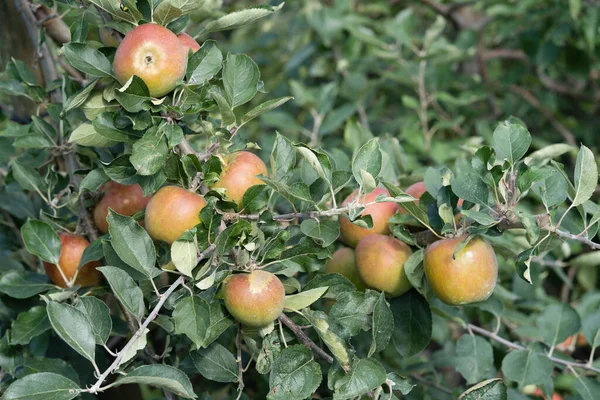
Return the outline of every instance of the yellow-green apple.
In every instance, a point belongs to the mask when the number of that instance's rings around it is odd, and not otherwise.
[[[119,45],[119,43],[115,38],[109,29],[105,28],[100,28],[99,31],[99,35],[100,39],[104,46],[109,47],[113,47],[117,48]]]
[[[151,196],[144,196],[142,189],[139,184],[129,185],[123,185],[116,182],[110,181],[103,186],[104,195],[94,208],[93,215],[95,223],[101,233],[108,233],[108,228],[107,217],[109,208],[122,215],[130,216],[140,211],[145,208]]]
[[[263,181],[256,176],[259,175],[267,175],[267,168],[265,164],[259,157],[252,153],[245,151],[240,151],[228,154],[223,157],[223,167],[218,181],[212,186],[212,189],[225,189],[225,193],[228,198],[236,203],[240,208],[243,207],[242,200],[245,193],[251,186],[258,185],[264,185]]]
[[[225,283],[223,294],[226,307],[232,316],[238,321],[245,325],[252,327],[262,327],[269,324],[279,317],[283,310],[285,302],[285,292],[284,287],[280,280],[273,274],[269,272],[260,270],[255,270],[249,273],[241,273],[231,276]]]
[[[61,250],[59,260],[59,264],[62,274],[59,270],[56,264],[52,264],[47,262],[43,262],[44,270],[55,285],[65,288],[69,285],[64,280],[71,281],[77,272],[77,274],[74,284],[84,287],[97,285],[101,279],[100,272],[95,269],[101,264],[96,261],[92,261],[85,264],[80,268],[78,273],[78,268],[81,261],[84,250],[90,245],[89,241],[80,235],[65,233],[58,233],[61,244]]]
[[[496,255],[491,245],[485,240],[479,237],[472,238],[467,245],[457,253],[453,260],[453,254],[458,246],[466,237],[458,237],[438,241],[427,247],[424,256],[424,271],[431,289],[440,300],[449,305],[460,305],[483,301],[489,298],[496,285],[498,270]]]
[[[357,289],[363,291],[365,287],[364,283],[361,281],[357,270],[355,252],[353,248],[343,247],[334,252],[331,259],[328,260],[324,268],[325,273],[338,273],[345,277],[352,282]]]
[[[177,35],[177,36],[181,43],[184,47],[187,55],[187,52],[188,54],[190,49],[191,49],[193,53],[194,53],[200,49],[200,45],[198,43],[193,37],[186,33],[182,32]]]
[[[356,248],[356,264],[359,277],[367,287],[385,292],[386,296],[391,298],[399,296],[408,291],[412,286],[406,275],[404,267],[406,261],[412,253],[412,249],[404,243],[388,235],[372,234],[361,239]]]
[[[352,223],[351,221],[344,217],[340,217],[339,222],[341,235],[345,243],[352,247],[356,247],[357,243],[363,238],[372,234],[389,234],[388,220],[395,214],[398,209],[398,205],[393,202],[381,202],[368,205],[361,215],[363,216],[370,215],[373,221],[373,225],[370,229],[361,227]],[[381,188],[377,188],[368,194],[361,196],[360,201],[363,204],[374,202],[379,195],[389,196],[389,192],[385,189]],[[358,191],[356,190],[342,202],[342,206],[346,206],[353,201],[357,197]]]
[[[207,204],[203,196],[180,187],[176,186],[165,186],[157,191],[152,197],[146,206],[145,217],[145,227],[149,234],[153,239],[163,241],[171,244],[176,240],[187,230],[192,228],[201,222],[200,216],[200,212]]]
[[[124,84],[134,75],[138,76],[145,82],[151,96],[156,97],[164,96],[173,90],[185,71],[187,60],[186,50],[175,34],[165,27],[156,24],[150,23],[141,25],[131,30],[124,38],[117,48],[113,64],[115,75],[120,83]]]

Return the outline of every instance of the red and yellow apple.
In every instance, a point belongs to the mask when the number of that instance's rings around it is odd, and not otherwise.
[[[259,270],[255,270],[249,273],[240,273],[232,276],[225,282],[223,294],[225,305],[229,312],[238,322],[251,327],[262,327],[269,324],[279,317],[283,310],[285,302],[285,292],[284,287],[279,278],[270,272]]]
[[[103,233],[108,233],[108,228],[107,217],[109,208],[122,215],[130,216],[140,211],[145,208],[151,196],[144,196],[142,189],[139,184],[129,185],[124,185],[111,181],[103,186],[104,196],[96,205],[93,212],[94,221],[99,230]]]
[[[251,186],[258,185],[264,185],[263,181],[256,176],[268,174],[266,165],[259,157],[252,153],[245,151],[239,151],[228,154],[223,157],[223,168],[218,181],[210,188],[215,189],[225,189],[225,195],[234,202],[241,208],[243,207],[242,200],[245,193]]]
[[[89,241],[80,235],[65,233],[58,233],[61,244],[61,250],[59,260],[59,264],[63,274],[59,270],[57,265],[46,262],[42,263],[47,274],[55,285],[65,288],[69,286],[65,280],[71,281],[77,272],[74,284],[84,287],[97,285],[101,279],[101,273],[95,269],[101,264],[95,260],[87,263],[82,266],[77,274],[78,268],[81,261],[84,250],[90,245]]]
[[[388,220],[395,214],[398,209],[398,205],[393,202],[381,202],[366,206],[361,216],[370,215],[373,221],[373,225],[370,229],[361,227],[352,223],[349,219],[341,216],[339,220],[341,236],[346,244],[352,247],[356,247],[357,243],[363,238],[372,234],[389,234]],[[363,204],[374,202],[379,195],[389,196],[389,192],[382,188],[377,188],[368,194],[361,196],[360,201]],[[358,194],[356,190],[342,202],[342,206],[346,206],[354,200]]]
[[[200,49],[200,45],[198,43],[193,37],[186,33],[182,32],[177,35],[177,36],[181,43],[184,47],[186,52],[186,54],[188,54],[190,49],[191,49],[193,53],[194,53]]]
[[[159,97],[166,95],[174,89],[178,81],[184,74],[187,62],[187,55],[186,50],[176,35],[165,27],[151,23],[138,26],[131,30],[124,38],[118,47],[114,58],[113,67],[117,80],[123,85],[134,75],[140,77],[145,83],[149,90],[150,96]]]
[[[468,244],[453,257],[455,250],[466,237],[459,237],[437,241],[427,247],[424,256],[424,271],[433,293],[443,302],[450,305],[460,305],[483,301],[489,298],[493,291],[497,281],[498,267],[495,253],[491,245],[485,240],[479,237],[471,239]]]
[[[157,191],[152,197],[146,206],[145,219],[145,227],[149,234],[153,239],[163,241],[171,244],[176,240],[187,230],[192,228],[201,222],[199,213],[207,204],[203,196],[180,187],[176,186],[165,186]]]
[[[372,234],[361,239],[356,248],[356,265],[359,277],[366,286],[373,289],[385,292],[386,296],[391,298],[399,296],[410,290],[412,286],[406,275],[404,268],[405,263],[412,253],[412,249],[404,243],[388,235]]]
[[[329,273],[338,273],[350,280],[358,290],[363,291],[365,287],[364,283],[361,281],[357,270],[355,252],[352,248],[342,247],[334,252],[331,259],[328,260],[324,268],[324,272]]]

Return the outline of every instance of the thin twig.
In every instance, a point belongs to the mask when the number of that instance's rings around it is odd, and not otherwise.
[[[280,323],[282,323],[293,332],[298,339],[306,346],[310,348],[314,354],[318,356],[330,364],[332,364],[334,360],[332,356],[327,353],[316,344],[305,334],[303,330],[286,315],[282,313],[279,318]]]
[[[242,357],[242,339],[241,326],[238,322],[238,331],[236,337],[237,358],[238,368],[238,394],[236,400],[240,399],[243,392],[244,386],[243,375],[244,371]]]
[[[503,338],[492,332],[478,326],[471,324],[470,323],[467,327],[479,335],[487,337],[509,348],[517,350],[523,350],[527,351],[527,348],[519,344],[515,343]],[[548,358],[555,363],[569,367],[585,369],[596,373],[600,373],[600,369],[586,363],[573,362],[561,359],[553,356],[549,356]]]

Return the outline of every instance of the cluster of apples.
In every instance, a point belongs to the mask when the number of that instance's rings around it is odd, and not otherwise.
[[[404,243],[390,236],[388,221],[396,212],[407,213],[402,207],[392,202],[380,202],[372,204],[379,195],[390,196],[385,189],[377,188],[370,193],[361,197],[360,202],[367,205],[362,215],[370,215],[374,225],[369,229],[353,224],[348,219],[340,219],[341,236],[349,247],[343,247],[337,250],[325,266],[325,272],[338,273],[348,278],[360,291],[366,287],[382,291],[390,298],[400,296],[409,290],[412,286],[405,272],[405,263],[412,253],[411,248]],[[431,289],[440,300],[451,305],[461,305],[487,300],[496,286],[498,268],[495,252],[488,242],[478,237],[472,240],[455,255],[455,251],[465,237],[458,237],[440,240],[427,247],[424,256],[424,271]],[[418,200],[426,191],[423,181],[406,188],[406,192]],[[357,193],[353,192],[342,204],[346,205],[356,200]]]

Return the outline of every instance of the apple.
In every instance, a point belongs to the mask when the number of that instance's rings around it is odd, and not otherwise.
[[[324,268],[324,272],[329,273],[338,273],[350,280],[359,291],[364,291],[365,287],[364,283],[361,281],[357,270],[355,252],[352,248],[342,247],[334,252],[331,259],[329,259]]]
[[[223,157],[223,166],[219,180],[210,188],[215,189],[225,189],[226,196],[241,208],[243,207],[242,200],[245,193],[251,186],[258,185],[264,185],[263,181],[256,176],[259,175],[267,175],[268,173],[266,165],[259,157],[252,153],[245,151],[240,151],[228,154]]]
[[[95,269],[101,264],[96,261],[89,262],[82,266],[78,273],[78,268],[81,261],[84,250],[91,244],[84,236],[60,232],[58,235],[61,242],[61,250],[59,258],[59,265],[67,281],[71,281],[77,272],[74,285],[80,285],[84,287],[97,285],[101,280],[101,273]],[[69,286],[56,265],[44,261],[43,265],[46,272],[55,285],[65,288]]]
[[[156,97],[164,96],[174,89],[179,79],[183,77],[187,62],[187,55],[186,50],[176,35],[165,27],[151,23],[138,26],[131,30],[124,38],[118,47],[115,55],[113,65],[116,78],[123,85],[135,74],[145,82],[151,96]]]
[[[151,196],[144,196],[142,189],[139,184],[129,185],[123,185],[116,182],[110,181],[103,186],[104,196],[96,205],[93,211],[93,215],[95,223],[101,233],[108,233],[108,228],[107,217],[109,208],[122,215],[130,216],[140,211],[145,208]]]
[[[99,31],[99,36],[101,41],[104,46],[117,48],[119,46],[119,42],[118,42],[108,28],[100,28]]]
[[[255,270],[249,273],[241,273],[233,275],[226,281],[223,292],[225,305],[232,316],[239,322],[250,327],[262,327],[269,324],[279,317],[283,311],[285,300],[285,292],[284,287],[279,278],[270,272],[259,270]]]
[[[387,235],[377,234],[372,234],[361,239],[356,247],[356,264],[359,277],[366,286],[384,292],[388,298],[398,297],[408,291],[412,286],[406,275],[404,268],[405,263],[412,253],[412,251],[409,246],[399,240]]]
[[[191,49],[193,53],[194,53],[199,50],[201,46],[198,43],[193,37],[186,33],[182,32],[177,35],[177,36],[181,43],[184,47],[186,52],[186,54],[188,54],[190,49]]]
[[[498,267],[495,253],[491,245],[485,240],[479,237],[474,238],[453,258],[456,247],[466,238],[464,236],[455,238],[441,240],[429,245],[424,254],[424,271],[431,289],[440,300],[449,305],[460,305],[483,301],[489,298],[493,291],[497,281]]]
[[[146,206],[145,219],[145,227],[149,234],[153,239],[163,241],[171,244],[176,240],[187,230],[192,228],[201,222],[199,214],[201,210],[205,207],[207,203],[203,196],[180,187],[176,186],[165,186],[158,190],[152,197]]]
[[[361,227],[352,223],[350,220],[344,217],[340,217],[339,222],[341,235],[345,243],[354,248],[362,238],[372,234],[389,234],[388,220],[395,214],[398,209],[398,205],[393,202],[381,202],[366,206],[365,210],[363,211],[362,216],[370,215],[373,221],[373,225],[371,229]],[[389,196],[389,192],[385,189],[381,188],[377,188],[368,194],[360,196],[360,202],[364,204],[370,203],[376,200],[379,195]],[[342,202],[342,206],[346,206],[356,198],[358,191],[356,190]]]

